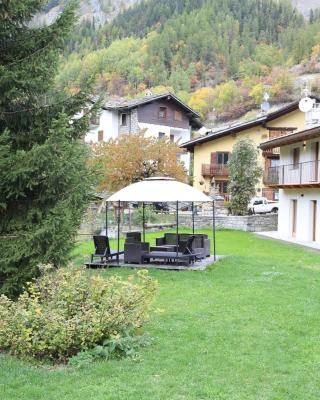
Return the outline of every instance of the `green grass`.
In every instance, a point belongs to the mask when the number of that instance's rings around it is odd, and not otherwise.
[[[222,231],[217,233],[219,254],[229,255],[224,260],[204,272],[150,271],[151,275],[158,279],[160,285],[155,307],[163,311],[155,314],[145,328],[156,340],[153,345],[142,350],[140,362],[129,359],[101,362],[79,369],[38,367],[5,355],[0,356],[0,398],[6,400],[35,400],[39,399],[76,400],[89,399],[102,400],[211,400],[215,399],[232,400],[304,400],[319,399],[320,373],[320,289],[320,258],[319,254],[296,247],[262,239],[246,233]],[[91,250],[86,244],[75,249],[74,258],[79,263]],[[132,272],[123,269],[91,272],[105,275],[116,274],[126,276]]]

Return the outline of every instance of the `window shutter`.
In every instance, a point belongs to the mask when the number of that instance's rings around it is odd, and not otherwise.
[[[103,130],[99,130],[98,133],[98,142],[99,142],[103,141],[104,131]]]
[[[212,152],[211,155],[211,163],[212,165],[216,165],[217,163],[217,154],[216,152]]]

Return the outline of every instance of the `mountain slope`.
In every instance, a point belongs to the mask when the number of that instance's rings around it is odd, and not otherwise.
[[[82,14],[82,18],[88,20],[77,27],[66,44],[65,58],[56,83],[62,90],[78,91],[88,78],[95,78],[97,91],[107,96],[118,96],[135,97],[149,88],[154,92],[172,90],[204,117],[214,109],[217,117],[222,121],[243,115],[253,108],[260,106],[265,91],[269,91],[271,103],[290,101],[294,96],[294,89],[291,66],[301,63],[300,73],[316,72],[319,67],[320,53],[320,14],[315,12],[311,23],[286,0],[163,0],[144,0],[114,16],[121,8],[122,2],[115,0],[92,0],[84,6],[96,7],[94,13],[98,13],[102,6],[112,20],[97,29],[97,20],[89,22],[91,13]],[[52,6],[57,7],[54,0]],[[82,7],[79,12],[84,12]]]
[[[77,79],[90,73],[99,73],[115,74],[126,82],[136,86],[143,84],[149,86],[164,85],[168,84],[179,90],[190,91],[190,86],[208,82],[216,83],[240,72],[241,60],[256,56],[255,64],[248,67],[257,69],[261,58],[269,57],[268,65],[284,62],[275,48],[260,47],[259,53],[255,56],[256,48],[261,44],[279,44],[280,37],[290,27],[293,32],[304,25],[303,17],[287,3],[282,4],[272,0],[180,0],[176,2],[165,0],[160,3],[156,0],[149,0],[153,14],[149,14],[139,5],[123,13],[108,26],[103,38],[103,27],[101,42],[97,45],[99,49],[89,54],[83,59],[80,54]],[[102,41],[110,39],[108,31],[109,26],[117,39],[117,35],[111,27],[118,27],[118,37],[132,37],[119,41],[113,41],[109,47]],[[141,22],[140,27],[151,33],[141,38],[135,30],[137,17]],[[157,21],[163,14],[163,7],[168,8],[173,17],[165,19],[160,27]],[[177,5],[182,7],[177,16],[174,10]],[[75,59],[73,55],[72,62],[75,68]],[[66,80],[71,77],[66,73]],[[123,15],[127,16],[121,23]],[[94,41],[97,35],[93,35]],[[83,43],[88,46],[89,42]]]
[[[80,18],[80,21],[95,21],[96,25],[100,26],[113,19],[122,11],[138,2],[140,0],[81,0],[78,14]],[[61,11],[63,6],[67,0],[49,0],[45,5],[42,12],[35,17],[35,24],[46,24],[50,23],[58,16]]]
[[[139,2],[141,3],[141,7],[145,9],[146,13],[149,17],[152,16],[154,5],[150,5],[150,0],[83,0],[80,2],[79,15],[81,20],[95,20],[97,25],[101,25],[112,20],[118,16],[118,14]],[[163,13],[162,18],[158,22],[163,22],[163,20],[182,11],[181,4],[183,3],[184,11],[187,8],[199,8],[205,0],[198,0],[199,6],[191,4],[197,1],[165,0],[161,1],[157,1],[157,5],[162,7]],[[35,17],[37,23],[49,23],[54,20],[61,10],[63,5],[67,0],[49,0],[44,7],[44,11]],[[314,8],[320,7],[320,3],[319,0],[291,0],[293,6],[298,8],[305,16],[309,15],[311,9]],[[138,31],[141,26],[141,21],[136,20]],[[127,14],[124,14],[118,21],[125,20]],[[145,30],[145,26],[143,26],[141,31]],[[134,15],[135,11],[132,12]]]

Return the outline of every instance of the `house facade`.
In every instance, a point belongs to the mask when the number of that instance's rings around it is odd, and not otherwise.
[[[258,148],[261,142],[267,141],[271,139],[284,136],[305,129],[308,119],[304,113],[299,110],[299,103],[296,101],[276,111],[272,112],[254,120],[225,128],[216,132],[212,132],[180,145],[191,153],[193,161],[193,170],[191,173],[193,176],[194,186],[205,193],[210,193],[212,186],[228,200],[228,184],[229,180],[228,161],[233,147],[238,140],[245,137],[252,139],[256,143]],[[270,167],[276,167],[280,161],[280,154],[278,148],[259,150],[259,162],[265,172]],[[266,197],[270,200],[277,200],[279,192],[277,188],[272,188],[267,185],[264,176],[256,187],[257,195]]]
[[[320,243],[320,164],[319,157],[320,135],[320,126],[270,140],[260,145],[261,151],[269,151],[280,147],[280,162],[278,166],[267,168],[265,179],[265,183],[271,188],[279,190],[279,202],[278,231],[279,237],[294,239],[301,242],[311,242]]]
[[[201,128],[202,125],[199,119],[199,115],[174,95],[168,92],[157,95],[153,95],[149,94],[142,98],[131,100],[119,100],[106,102],[103,106],[101,112],[96,121],[91,125],[91,129],[85,137],[86,143],[95,143],[117,138],[122,134],[135,134],[143,130],[146,137],[166,138],[173,142],[185,142],[190,140],[192,130]],[[181,156],[186,166],[189,166],[189,154],[187,153]]]

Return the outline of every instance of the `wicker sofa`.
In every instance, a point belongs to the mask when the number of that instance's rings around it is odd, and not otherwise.
[[[178,234],[178,241],[177,240],[177,234],[173,233],[165,233],[164,237],[156,238],[156,246],[169,245],[174,245],[178,242],[179,250],[183,252],[189,237],[194,236],[195,238],[192,245],[192,251],[196,253],[201,255],[200,258],[210,257],[210,239],[208,239],[208,235],[204,234]]]

